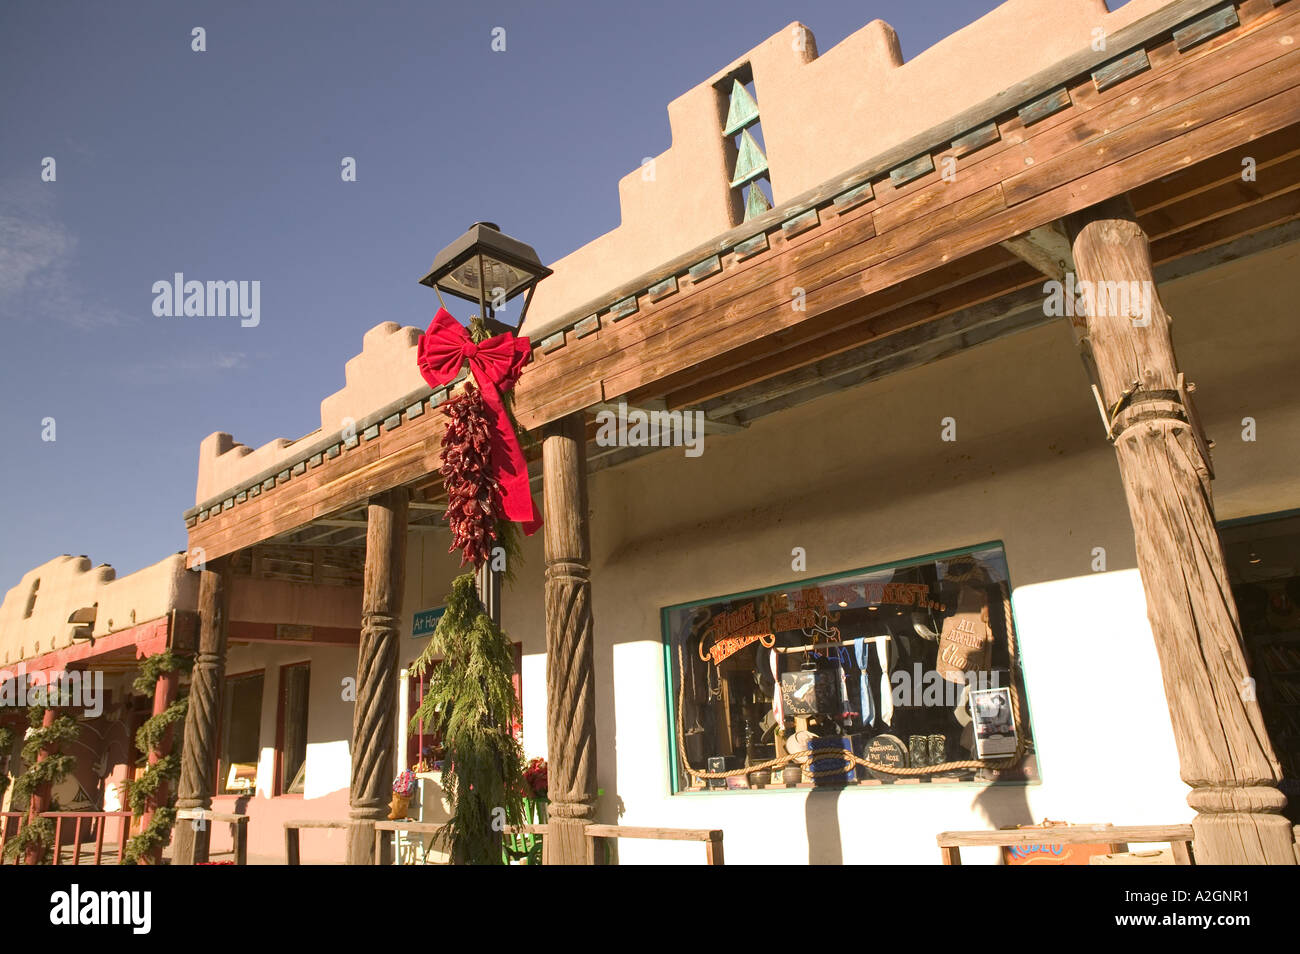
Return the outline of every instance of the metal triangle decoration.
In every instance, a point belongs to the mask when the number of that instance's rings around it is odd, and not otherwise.
[[[744,220],[747,221],[760,215],[769,210],[771,206],[757,181],[750,183],[746,202]]]
[[[759,119],[759,113],[758,106],[755,100],[745,87],[737,80],[733,80],[733,87],[731,92],[729,110],[723,132],[723,136],[730,136]]]
[[[731,184],[732,188],[738,187],[767,172],[768,164],[765,155],[752,136],[747,128],[741,132],[738,155]]]

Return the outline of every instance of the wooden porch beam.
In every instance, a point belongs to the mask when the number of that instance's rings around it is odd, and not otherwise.
[[[1072,248],[1063,227],[1059,222],[1054,222],[1000,243],[1001,246],[1049,278],[1063,280],[1066,273],[1074,271]]]
[[[374,864],[374,822],[385,817],[395,770],[395,753],[399,631],[404,581],[409,493],[403,486],[372,497],[368,507],[362,615],[353,723],[349,823],[347,863],[351,865]]]
[[[1184,781],[1193,788],[1187,802],[1198,812],[1194,822],[1196,858],[1203,864],[1297,864],[1292,827],[1280,813],[1287,800],[1276,787],[1281,775],[1249,678],[1240,624],[1215,523],[1208,456],[1174,353],[1169,319],[1156,290],[1149,244],[1127,199],[1117,198],[1066,218],[1080,281],[1124,283],[1131,290],[1126,299],[1096,300],[1084,320],[1135,531],[1136,550]]]
[[[229,615],[228,560],[224,558],[209,562],[200,572],[198,606],[200,625],[198,653],[192,675],[184,731],[181,771],[176,809],[210,812],[214,786],[214,773],[217,757],[217,728],[224,687]],[[204,820],[179,823],[175,829],[172,863],[191,865],[209,860],[210,827]]]
[[[596,742],[587,485],[585,419],[580,411],[547,424],[543,430],[545,593],[547,644],[547,723],[550,790],[549,827],[543,850],[545,864],[575,865],[588,863],[585,827],[593,820],[596,794]]]

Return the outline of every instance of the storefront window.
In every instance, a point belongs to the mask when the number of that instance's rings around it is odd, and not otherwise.
[[[310,669],[309,662],[280,668],[280,693],[278,719],[279,737],[277,747],[278,768],[277,777],[277,794],[305,794],[305,779]]]
[[[662,611],[670,679],[675,790],[845,786],[983,779],[1025,781],[1035,775],[1028,711],[1009,633],[1009,582],[1002,547],[990,545],[899,564],[671,607]]]
[[[257,784],[264,674],[260,672],[229,678],[226,683],[224,696],[221,745],[218,778],[218,794],[253,795]]]

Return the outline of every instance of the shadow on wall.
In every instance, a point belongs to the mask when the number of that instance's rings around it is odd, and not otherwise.
[[[1033,824],[1034,820],[1028,801],[1028,788],[1024,785],[989,786],[978,793],[972,803],[972,808],[984,816],[990,829],[1000,829]]]
[[[805,803],[805,812],[808,849],[808,863],[815,865],[843,865],[842,837],[838,814],[838,804],[843,788],[830,788],[810,791]]]

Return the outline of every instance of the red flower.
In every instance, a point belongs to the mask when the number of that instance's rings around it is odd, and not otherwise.
[[[548,768],[545,759],[538,757],[531,760],[525,768],[524,773],[524,779],[527,787],[532,796],[538,798],[546,798],[548,790]]]

